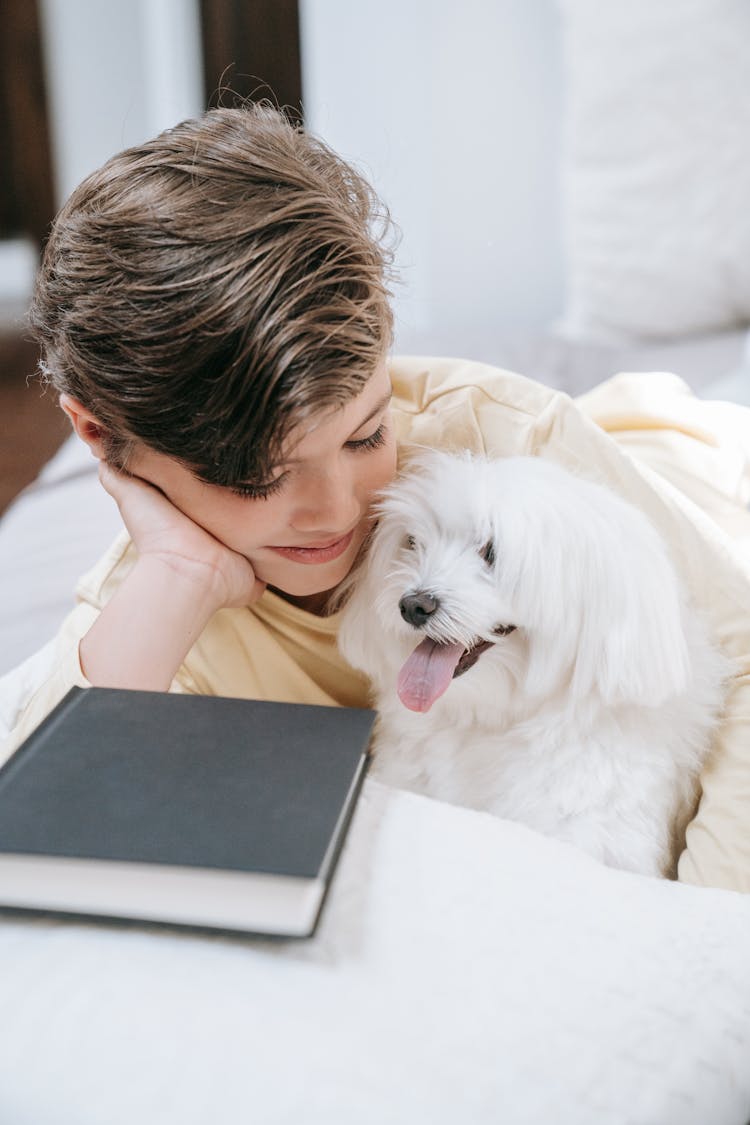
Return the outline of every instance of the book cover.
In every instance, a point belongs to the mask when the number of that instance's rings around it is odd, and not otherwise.
[[[356,709],[102,688],[73,689],[0,770],[0,905],[7,908],[97,916],[297,937],[313,934],[365,770],[374,712]]]

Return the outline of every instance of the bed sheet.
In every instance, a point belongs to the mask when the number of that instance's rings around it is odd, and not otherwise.
[[[694,888],[608,870],[582,854],[515,824],[367,782],[318,933],[312,941],[287,944],[50,921],[0,920],[0,1120],[6,1125],[194,1125],[255,1121],[270,1125],[364,1125],[467,1122],[518,1125],[745,1125],[750,1115],[750,897]]]

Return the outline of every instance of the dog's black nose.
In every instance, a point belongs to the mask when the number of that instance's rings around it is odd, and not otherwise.
[[[439,608],[439,600],[430,594],[423,591],[403,596],[399,603],[400,612],[404,620],[413,626],[418,627],[424,624],[427,619]]]

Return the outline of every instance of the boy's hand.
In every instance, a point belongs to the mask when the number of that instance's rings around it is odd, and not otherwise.
[[[256,578],[250,563],[245,557],[233,551],[174,506],[158,488],[138,477],[117,471],[100,460],[99,478],[102,485],[117,503],[124,523],[141,557],[149,556],[159,560],[187,582],[198,585],[201,591],[216,601],[216,608],[245,606],[257,600],[265,590],[265,584]]]

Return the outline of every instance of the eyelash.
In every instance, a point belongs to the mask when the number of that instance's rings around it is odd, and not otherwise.
[[[279,491],[288,474],[285,473],[266,485],[242,485],[231,488],[232,493],[245,498],[260,499],[267,499]],[[353,452],[361,452],[370,451],[380,447],[384,444],[386,437],[386,425],[383,421],[376,430],[366,438],[356,441],[350,441],[346,443],[346,448]]]
[[[259,499],[267,499],[280,490],[287,474],[285,473],[273,481],[263,485],[255,485],[249,484],[232,487],[230,491],[234,494],[244,498]]]
[[[354,451],[372,450],[383,445],[385,441],[386,427],[385,422],[381,422],[378,428],[370,435],[366,438],[356,441],[351,441],[346,444],[348,448]]]

